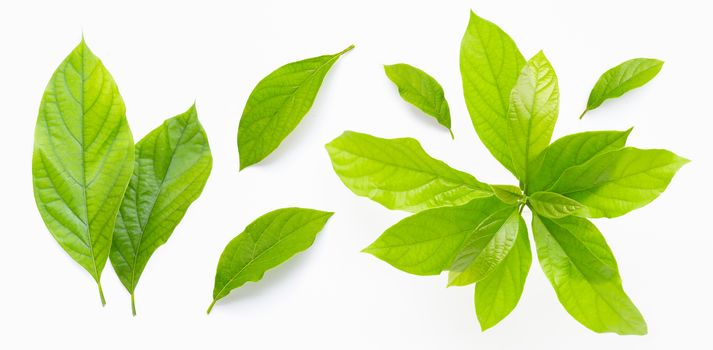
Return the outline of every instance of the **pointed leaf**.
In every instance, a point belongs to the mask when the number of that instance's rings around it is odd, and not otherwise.
[[[595,131],[578,133],[565,136],[555,141],[545,149],[535,175],[529,178],[528,192],[532,193],[545,190],[551,187],[567,168],[583,164],[599,154],[623,148],[632,129],[625,131]]]
[[[474,127],[480,139],[493,156],[510,171],[514,171],[507,141],[509,136],[508,125],[508,110],[510,94],[526,62],[513,40],[495,24],[482,18],[471,12],[470,20],[466,31],[462,40],[460,54],[460,67],[466,104]]]
[[[657,75],[665,62],[656,59],[642,58],[636,58],[624,62],[610,69],[601,76],[593,88],[588,99],[587,107],[580,117],[580,120],[587,111],[593,110],[602,104],[605,100],[622,96],[625,93],[636,88],[643,86]]]
[[[595,226],[587,220],[571,216],[554,220],[533,215],[533,233],[541,266],[556,292],[560,302],[570,314],[583,325],[596,332],[614,332],[620,334],[635,334],[642,335],[647,333],[647,326],[640,312],[624,292],[615,259],[604,238]]]
[[[449,267],[467,236],[489,215],[505,207],[499,200],[492,196],[487,198],[476,199],[467,204],[453,207],[445,207],[425,210],[402,220],[384,232],[379,238],[363,251],[372,255],[390,264],[396,268],[415,275],[437,275]]]
[[[246,104],[240,121],[238,133],[238,145],[241,170],[262,160],[275,150],[282,142],[297,126],[310,109],[318,93],[325,76],[337,60],[345,53],[351,50],[353,45],[343,51],[332,55],[325,55],[290,63],[279,68],[260,81],[250,95]]]
[[[527,276],[531,265],[532,255],[526,226],[524,220],[520,217],[518,234],[514,245],[506,257],[491,274],[476,284],[474,298],[477,316],[482,330],[484,331],[494,326],[507,316],[516,306],[522,294]]]
[[[507,204],[513,205],[518,203],[522,197],[522,192],[519,187],[510,185],[490,185],[491,188],[496,197],[498,197],[502,201]]]
[[[32,164],[33,184],[36,203],[47,228],[64,250],[89,273],[99,285],[101,295],[100,277],[109,255],[115,218],[124,192],[130,179],[133,166],[134,145],[125,114],[125,107],[114,80],[99,58],[94,55],[83,40],[56,69],[43,94],[35,131],[35,140]]]
[[[385,72],[388,77],[397,87],[399,93],[404,100],[410,103],[418,108],[428,115],[433,117],[442,125],[447,128],[453,137],[451,129],[451,119],[449,106],[445,98],[443,89],[439,83],[432,77],[425,72],[417,68],[410,65],[401,63],[402,64],[384,65]]]
[[[581,215],[592,217],[615,217],[623,215],[632,210],[642,207],[656,199],[666,188],[674,175],[689,160],[679,157],[670,151],[653,149],[647,150],[628,147],[623,149],[602,154],[581,165],[567,169],[555,184],[550,191],[559,193],[573,199],[587,207],[581,211]]]
[[[540,51],[527,64],[520,75],[510,95],[509,120],[508,124],[510,135],[507,140],[511,151],[513,167],[518,178],[526,184],[533,171],[535,161],[545,148],[549,145],[559,111],[559,91],[557,77],[554,70],[544,54]]]
[[[551,218],[560,218],[571,215],[585,207],[578,202],[572,199],[557,193],[549,192],[537,192],[529,197],[529,202],[534,212],[544,217]]]
[[[193,201],[200,195],[211,171],[212,158],[206,134],[199,121],[195,107],[193,105],[188,111],[167,120],[137,143],[135,149],[135,163],[134,172],[126,192],[117,218],[110,257],[113,267],[122,283],[132,296],[141,275],[149,259],[156,249],[167,241]]]
[[[217,269],[213,294],[213,301],[208,310],[208,314],[216,302],[229,294],[231,290],[238,288],[248,282],[256,282],[263,278],[264,273],[286,261],[296,254],[305,250],[312,245],[316,237],[333,213],[301,208],[285,208],[273,211],[260,217],[246,227],[244,231],[236,237],[227,245],[220,258]]]
[[[520,216],[517,207],[508,207],[494,213],[481,222],[467,238],[454,260],[450,268],[449,279],[449,285],[464,286],[481,280],[488,276],[500,263],[507,255],[515,243],[519,228],[519,220]]]
[[[415,139],[409,138],[385,139],[355,132],[347,131],[326,145],[335,171],[346,186],[357,195],[368,197],[390,209],[396,209],[414,212],[430,208],[465,204],[476,198],[492,196],[490,188],[470,175],[452,168],[443,162],[430,157]]]

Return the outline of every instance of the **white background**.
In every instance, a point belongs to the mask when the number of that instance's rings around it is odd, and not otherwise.
[[[55,348],[96,349],[162,348],[449,349],[672,349],[711,349],[713,233],[710,228],[713,137],[711,133],[713,30],[710,1],[531,1],[382,1],[287,0],[283,1],[180,2],[4,1],[0,7],[0,96],[2,168],[0,211],[0,348]],[[496,327],[482,334],[475,319],[472,287],[445,289],[446,277],[413,277],[359,251],[405,215],[349,193],[334,174],[323,145],[347,128],[384,137],[410,136],[419,139],[430,154],[489,183],[515,183],[509,174],[490,156],[474,134],[463,100],[458,63],[459,46],[471,8],[509,32],[527,58],[542,48],[558,72],[561,90],[561,113],[554,137],[578,131],[635,127],[629,143],[641,148],[667,148],[691,160],[657,201],[622,218],[596,221],[618,258],[625,288],[649,322],[649,335],[637,338],[595,334],[577,323],[561,307],[535,259],[518,309]],[[114,75],[127,106],[128,118],[136,141],[167,118],[184,111],[196,100],[200,118],[209,135],[215,164],[207,186],[166,245],[158,249],[144,272],[137,290],[138,317],[131,316],[128,296],[108,264],[102,277],[108,305],[102,309],[93,280],[59,248],[46,229],[36,209],[31,186],[31,157],[34,125],[43,89],[55,68],[79,41],[83,31],[89,45]],[[276,152],[260,164],[238,173],[236,131],[244,103],[255,84],[272,70],[290,61],[339,51],[353,43],[357,48],[343,57],[330,72],[311,112]],[[260,214],[285,206],[301,206],[337,212],[311,249],[267,274],[261,282],[248,284],[218,303],[209,317],[204,312],[211,300],[215,266],[225,244]],[[428,71],[442,83],[451,106],[455,142],[446,131],[401,100],[380,65],[404,61]],[[583,121],[577,120],[594,82],[602,72],[626,59],[644,56],[667,61],[660,75],[647,86],[590,112]]]

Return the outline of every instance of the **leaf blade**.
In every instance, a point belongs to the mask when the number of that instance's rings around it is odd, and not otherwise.
[[[584,208],[582,204],[574,200],[557,193],[551,192],[543,192],[537,192],[529,197],[529,203],[534,211],[535,212],[545,217],[555,219],[571,215]]]

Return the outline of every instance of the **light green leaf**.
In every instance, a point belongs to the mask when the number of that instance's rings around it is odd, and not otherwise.
[[[509,170],[514,173],[508,142],[509,133],[508,126],[508,110],[510,94],[526,62],[513,40],[495,24],[482,18],[471,12],[470,20],[466,31],[462,40],[460,54],[460,67],[466,104],[474,127],[480,139],[493,156]]]
[[[596,332],[614,332],[620,334],[633,334],[642,335],[647,333],[647,326],[640,312],[624,292],[615,259],[604,238],[595,226],[587,220],[571,216],[554,220],[533,215],[533,233],[541,266],[556,292],[560,302],[575,319],[588,328]]]
[[[467,236],[487,217],[506,206],[496,198],[492,197],[476,199],[467,204],[461,206],[436,208],[423,211],[402,220],[385,231],[379,238],[363,251],[372,255],[390,264],[396,268],[415,275],[437,275],[449,267]]]
[[[353,44],[343,51],[336,54],[321,56],[290,63],[279,68],[260,81],[250,95],[246,104],[240,121],[238,133],[238,145],[241,170],[262,160],[272,153],[295,128],[311,108],[326,75],[335,62],[345,53],[354,48]]]
[[[585,207],[583,205],[572,199],[557,193],[549,192],[537,192],[529,197],[529,202],[534,212],[548,218],[560,218],[571,215]]]
[[[209,176],[212,165],[212,158],[206,134],[199,121],[195,107],[193,105],[188,111],[167,120],[136,144],[134,172],[122,202],[116,222],[110,258],[113,266],[120,280],[131,295],[133,313],[136,314],[134,303],[134,291],[141,275],[149,259],[156,249],[167,241],[185,214],[190,204],[198,198]]]
[[[657,75],[665,62],[656,59],[642,58],[636,58],[624,62],[610,69],[601,76],[591,91],[585,111],[581,114],[580,119],[589,111],[594,109],[601,105],[605,100],[622,96],[625,93],[636,88],[643,86]]]
[[[666,188],[674,175],[689,160],[679,157],[670,151],[653,149],[647,150],[628,147],[619,150],[600,154],[584,164],[567,169],[549,191],[559,193],[573,199],[586,206],[579,214],[590,217],[618,217],[630,211],[644,206],[658,197]]]
[[[474,298],[477,316],[482,330],[484,331],[494,326],[507,316],[516,306],[522,294],[527,276],[531,265],[532,257],[525,221],[520,217],[518,234],[514,245],[506,257],[492,273],[476,284]]]
[[[510,95],[509,113],[508,115],[510,136],[507,140],[511,152],[513,168],[515,173],[522,183],[526,184],[533,171],[534,163],[543,150],[549,145],[559,111],[559,91],[557,77],[554,70],[541,50],[527,64],[520,75]]]
[[[317,235],[322,229],[333,213],[301,208],[282,208],[263,215],[247,226],[243,232],[237,236],[227,245],[220,258],[217,269],[213,294],[213,301],[207,311],[209,313],[216,302],[229,294],[232,290],[240,287],[248,282],[256,282],[262,279],[264,273],[286,261],[296,254],[305,250],[312,245]]]
[[[491,188],[496,197],[502,201],[507,204],[513,205],[518,203],[522,198],[522,192],[519,187],[511,185],[490,185]]]
[[[443,162],[430,157],[415,139],[409,138],[385,139],[355,132],[347,131],[326,145],[335,171],[347,187],[357,195],[368,197],[390,209],[396,209],[416,212],[430,208],[465,204],[476,198],[493,196],[489,186],[480,182],[470,175],[452,168]]]
[[[536,175],[529,178],[530,183],[528,187],[528,193],[533,193],[545,190],[551,187],[567,168],[583,164],[599,154],[623,148],[632,129],[625,131],[595,131],[578,133],[565,136],[555,141],[544,150]]]
[[[104,299],[101,289],[100,277],[109,255],[114,224],[123,194],[130,179],[134,160],[134,144],[125,114],[125,106],[114,80],[99,58],[94,55],[83,40],[60,65],[51,78],[43,95],[35,131],[35,140],[32,164],[33,184],[36,203],[47,228],[64,250],[77,262],[88,271],[97,283],[103,305]]]
[[[448,286],[464,286],[482,280],[490,274],[505,258],[515,243],[518,233],[520,216],[517,207],[508,207],[495,212],[483,220],[468,237],[452,263],[450,269]]]
[[[399,93],[404,100],[410,103],[429,115],[433,117],[442,125],[448,129],[453,139],[453,134],[451,128],[451,119],[449,106],[445,98],[443,89],[439,83],[432,77],[425,72],[417,68],[410,65],[401,63],[402,64],[384,65],[385,72],[389,79],[397,86]]]

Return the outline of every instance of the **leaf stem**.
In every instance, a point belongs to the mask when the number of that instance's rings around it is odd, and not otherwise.
[[[353,45],[351,45],[342,51],[336,54],[338,56],[340,56],[350,51],[354,48],[355,48],[355,45],[351,44]]]
[[[136,312],[135,300],[134,293],[131,293],[131,303],[132,315],[135,316],[136,316],[137,313]]]
[[[217,301],[217,300],[214,299],[209,306],[207,310],[207,314],[211,314],[210,313],[213,307]]]
[[[450,135],[453,141],[454,139],[454,135],[451,129],[449,127],[448,131],[449,130]]]
[[[581,114],[579,118],[581,120],[585,114],[589,111],[589,109],[585,109]]]
[[[100,282],[97,282],[98,289],[102,306],[105,306],[106,304],[105,298],[104,296],[102,287]]]

